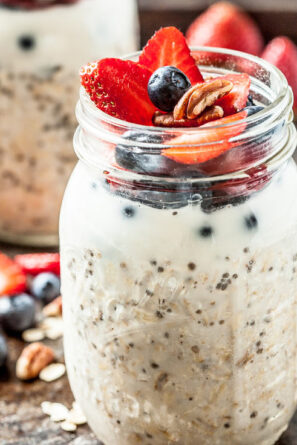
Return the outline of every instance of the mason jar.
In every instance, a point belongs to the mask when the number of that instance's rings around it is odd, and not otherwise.
[[[65,325],[65,356],[71,387],[97,437],[107,445],[231,445],[273,445],[287,427],[296,407],[297,325],[297,172],[292,157],[296,144],[296,131],[292,122],[292,93],[282,73],[263,60],[237,52],[212,48],[196,50],[205,76],[225,74],[234,71],[248,72],[251,77],[251,94],[255,103],[266,105],[262,111],[225,127],[213,126],[216,135],[233,134],[232,148],[213,160],[197,165],[187,166],[168,161],[162,154],[163,150],[174,146],[172,140],[179,135],[203,136],[204,128],[191,129],[146,127],[118,120],[98,110],[82,88],[77,108],[78,128],[73,141],[79,160],[66,189],[60,220],[63,310]],[[119,147],[131,167],[124,169],[117,164]],[[178,149],[196,152],[202,145],[186,144]],[[136,141],[135,134],[144,136]]]
[[[113,56],[138,49],[136,5],[134,0],[112,0],[107,2],[102,0],[44,0],[1,0],[0,15],[0,158],[0,240],[32,245],[58,244],[58,216],[64,188],[75,163],[75,158],[72,148],[73,135],[76,125],[74,110],[79,82],[78,69],[82,64],[107,55]]]

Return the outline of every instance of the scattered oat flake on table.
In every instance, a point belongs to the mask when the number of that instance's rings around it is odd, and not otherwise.
[[[41,408],[44,414],[51,415],[51,411],[52,403],[53,402],[45,401],[41,403]]]
[[[34,342],[43,340],[45,338],[45,334],[43,330],[36,328],[31,328],[33,329],[28,329],[24,331],[23,330],[22,337],[25,342]]]
[[[86,417],[85,416],[80,408],[77,404],[73,404],[73,408],[70,410],[69,415],[66,420],[77,425],[82,425],[86,423],[87,421]]]
[[[46,367],[40,372],[39,377],[42,380],[46,382],[51,382],[58,379],[64,375],[66,371],[65,365],[61,363],[53,363]]]
[[[67,407],[60,403],[52,403],[52,405],[50,409],[50,417],[52,421],[57,422],[65,421],[67,418],[69,414],[69,409],[68,411]]]
[[[76,431],[77,427],[75,424],[68,421],[65,421],[61,423],[61,428],[65,431],[69,432],[73,432]]]

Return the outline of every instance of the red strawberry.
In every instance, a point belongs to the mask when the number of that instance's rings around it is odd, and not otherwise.
[[[187,31],[187,40],[189,45],[194,46],[207,46],[227,48],[246,52],[251,54],[258,55],[261,53],[263,46],[263,39],[259,29],[252,19],[236,6],[227,2],[218,2],[210,7],[194,21]]]
[[[0,252],[0,296],[7,295],[11,295],[23,292],[26,288],[26,277],[20,266],[11,259],[4,254]]]
[[[294,111],[297,112],[297,47],[289,38],[282,36],[273,39],[266,47],[261,57],[267,61],[271,63],[277,67],[283,72],[286,77],[289,84],[292,88],[294,95]]]
[[[186,74],[192,84],[203,82],[203,78],[197,66],[194,58],[192,57],[184,36],[176,27],[166,27],[157,31],[144,48],[139,58],[139,64],[140,64],[146,67],[152,72],[163,66],[174,66],[178,68]]]
[[[126,121],[144,125],[152,125],[152,117],[156,109],[150,100],[147,91],[147,86],[151,73],[148,69],[132,61],[112,58],[106,58],[82,68],[80,72],[81,82],[89,94],[91,99],[99,109],[115,117]]]
[[[195,164],[202,163],[215,158],[232,148],[233,146],[229,139],[241,133],[245,128],[245,124],[243,123],[235,127],[231,125],[226,127],[212,128],[217,125],[223,125],[236,123],[239,120],[247,117],[247,111],[244,110],[239,113],[202,125],[197,132],[188,134],[186,133],[171,140],[168,144],[177,146],[162,150],[163,155],[181,164]],[[206,145],[199,145],[201,144],[208,144]]]
[[[22,269],[26,274],[36,275],[43,272],[51,272],[58,275],[60,274],[60,255],[57,253],[33,253],[27,254],[16,255],[14,259],[15,261]]]
[[[217,101],[215,105],[220,105],[224,110],[224,115],[226,116],[234,114],[243,109],[246,105],[249,93],[250,87],[250,78],[248,74],[242,73],[244,74],[230,74],[222,77],[223,79],[227,79],[233,83],[233,87],[230,93],[225,96]]]

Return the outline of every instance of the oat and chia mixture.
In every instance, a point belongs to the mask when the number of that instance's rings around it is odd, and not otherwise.
[[[297,182],[295,164],[289,163],[265,189],[252,195],[248,201],[236,206],[231,205],[207,214],[197,205],[183,207],[176,210],[155,208],[114,195],[100,186],[83,165],[79,164],[70,183],[63,210],[61,231],[62,253],[63,303],[65,318],[65,347],[68,372],[74,392],[96,434],[108,445],[158,445],[169,444],[192,445],[200,442],[207,445],[222,445],[254,443],[258,445],[272,444],[284,429],[295,408],[296,360],[296,297],[297,267],[296,225],[297,209],[296,194]],[[275,202],[279,204],[275,215]]]
[[[72,147],[73,134],[76,126],[76,120],[74,112],[77,96],[78,81],[77,76],[78,68],[82,63],[107,53],[114,55],[135,50],[137,41],[135,8],[133,0],[126,2],[126,9],[120,0],[113,0],[113,6],[117,6],[117,12],[109,20],[105,20],[112,5],[96,0],[54,2],[50,0],[45,2],[14,0],[7,6],[0,4],[0,168],[0,238],[13,241],[35,243],[57,243],[58,217],[64,189],[76,160]],[[121,33],[114,30],[119,14],[124,14],[126,21]],[[47,2],[49,7],[39,8]]]

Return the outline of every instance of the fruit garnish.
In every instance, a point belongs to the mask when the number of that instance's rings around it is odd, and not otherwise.
[[[152,75],[148,83],[148,94],[153,104],[160,110],[169,112],[172,111],[177,103],[184,94],[192,85],[186,75],[179,69],[173,66],[165,66],[157,69]]]
[[[34,298],[24,292],[18,295],[2,297],[0,300],[0,324],[6,331],[11,332],[22,332],[27,329],[31,328],[35,322],[35,316],[36,308]]]
[[[216,126],[236,123],[240,120],[246,118],[248,114],[246,110],[239,112],[239,113],[216,120],[201,126],[199,130],[194,134],[185,134],[176,137],[168,142],[172,147],[163,149],[162,154],[178,163],[185,164],[197,164],[202,163],[217,157],[235,146],[229,140],[244,131],[246,124],[244,123],[216,128]]]
[[[24,254],[16,255],[14,259],[16,263],[20,265],[25,274],[36,275],[43,272],[51,272],[58,275],[60,274],[60,255],[57,253],[31,253],[29,254]]]
[[[30,288],[32,295],[44,303],[47,304],[54,300],[55,298],[59,296],[61,292],[60,287],[60,279],[54,274],[50,272],[44,272],[39,274],[32,280]]]
[[[297,112],[297,46],[287,37],[282,36],[274,38],[267,46],[261,56],[261,57],[267,61],[274,65],[281,70],[286,77],[288,82],[291,87],[293,91],[294,97],[294,104],[293,108],[295,113]]]
[[[194,59],[191,54],[184,35],[175,27],[165,27],[156,32],[144,48],[139,58],[139,64],[140,64],[146,67],[152,72],[156,71],[159,68],[165,66],[173,66],[180,69],[188,78],[192,84],[199,82],[203,82],[203,78],[198,68]]]
[[[228,2],[219,2],[211,6],[194,21],[190,26],[186,34],[187,39],[189,46],[206,46],[226,48],[245,52],[256,55],[261,53],[263,46],[263,38],[259,28],[251,18],[238,7]]]
[[[4,254],[0,252],[0,296],[7,295],[11,295],[16,294],[22,292],[26,289],[26,277],[21,267],[10,258]]]
[[[250,88],[250,83],[251,83],[249,75],[245,73],[239,74],[230,74],[220,77],[220,79],[224,79],[229,81],[233,84],[233,88],[227,95],[220,99],[216,101],[216,105],[221,106],[224,110],[224,115],[226,116],[234,114],[243,109],[246,105],[248,99]]]
[[[156,109],[152,103],[148,95],[147,88],[148,82],[151,76],[151,71],[137,63],[131,61],[112,58],[106,58],[97,62],[85,66],[80,70],[81,83],[89,94],[91,99],[99,109],[112,116],[126,121],[149,126],[152,125],[152,117]]]

